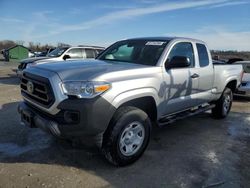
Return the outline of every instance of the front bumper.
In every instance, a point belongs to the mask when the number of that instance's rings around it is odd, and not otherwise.
[[[18,105],[18,112],[20,113],[21,117],[21,122],[31,128],[39,128],[48,133],[50,133],[54,135],[59,137],[61,136],[61,132],[58,127],[58,123],[51,119],[42,117],[42,116],[24,102],[23,102]]]
[[[22,78],[23,72],[23,70],[18,69],[16,72],[18,78]]]
[[[104,133],[116,109],[111,104],[101,97],[97,97],[93,99],[67,99],[59,103],[58,108],[61,111],[54,115],[52,115],[44,112],[32,105],[26,101],[20,103],[18,107],[18,111],[21,115],[21,121],[26,125],[32,128],[39,128],[49,133],[59,137],[70,138],[84,137],[88,138],[92,138],[97,137],[101,140],[103,138],[99,136]],[[72,122],[68,122],[68,114],[72,112],[75,115]],[[98,145],[100,141],[99,139],[98,143]]]

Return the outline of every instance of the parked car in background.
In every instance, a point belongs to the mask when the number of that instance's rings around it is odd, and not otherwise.
[[[93,58],[97,57],[97,55],[105,49],[104,47],[94,46],[82,46],[72,47],[66,46],[68,47],[59,47],[50,52],[47,56],[30,58],[22,60],[20,63],[19,67],[18,65],[17,76],[20,77],[21,77],[24,69],[28,68],[28,67],[43,63],[47,63],[66,60],[75,60]]]
[[[226,62],[218,60],[214,60],[214,58],[212,61],[214,65],[221,65],[226,64]]]
[[[57,48],[48,48],[48,49],[36,55],[36,57],[44,57],[49,55],[49,53],[50,53]]]
[[[243,61],[245,61],[241,58],[231,58],[229,59],[228,59],[226,63],[228,64],[232,64],[236,62]]]
[[[31,51],[28,52],[28,57],[31,58],[31,57],[35,57],[35,53]]]
[[[235,64],[241,64],[243,66],[243,70],[242,81],[240,87],[236,90],[235,95],[244,96],[250,97],[250,61],[239,61],[234,63]]]
[[[231,65],[225,64],[213,65],[210,53],[205,43],[199,40],[183,38],[156,37],[154,38],[139,38],[119,41],[107,48],[94,60],[84,61],[74,61],[70,63],[64,62],[37,65],[25,70],[21,82],[21,93],[25,101],[20,103],[18,109],[23,123],[32,128],[39,128],[55,136],[72,139],[86,139],[90,143],[96,143],[102,150],[108,161],[115,165],[122,166],[135,162],[145,151],[150,139],[152,125],[164,126],[176,120],[203,112],[211,109],[214,117],[219,118],[225,118],[230,111],[232,103],[232,93],[241,83],[242,65]]]

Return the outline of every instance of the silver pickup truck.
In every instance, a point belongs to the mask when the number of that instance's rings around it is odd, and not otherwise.
[[[21,91],[24,101],[18,107],[22,122],[30,127],[38,127],[58,137],[74,139],[83,138],[98,145],[102,150],[106,158],[112,163],[119,166],[127,165],[137,160],[144,152],[149,142],[152,125],[164,126],[174,121],[211,109],[213,117],[220,118],[225,118],[229,112],[232,104],[232,93],[237,89],[241,82],[242,70],[242,65],[213,65],[210,53],[205,43],[199,40],[180,38],[154,37],[156,38],[139,38],[119,41],[109,47],[94,60],[81,61],[69,63],[43,64],[28,68],[24,72],[21,82]]]

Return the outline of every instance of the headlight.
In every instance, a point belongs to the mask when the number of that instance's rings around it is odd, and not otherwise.
[[[90,81],[66,81],[61,84],[63,93],[70,96],[75,96],[79,98],[93,98],[110,89],[111,88],[111,84],[106,82]]]

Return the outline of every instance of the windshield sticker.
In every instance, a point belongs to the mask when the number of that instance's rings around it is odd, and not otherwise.
[[[160,46],[164,44],[166,42],[156,41],[149,41],[145,44],[147,45]]]

